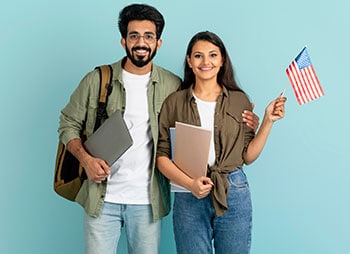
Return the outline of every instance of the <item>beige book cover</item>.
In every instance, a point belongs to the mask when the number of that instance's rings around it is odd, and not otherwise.
[[[199,126],[196,126],[179,122],[175,122],[175,129],[171,130],[171,133],[174,132],[171,136],[172,142],[173,162],[187,175],[192,178],[197,178],[201,176],[205,176],[207,173],[207,168],[209,153],[210,144],[212,132]],[[172,191],[185,191],[177,186],[172,184]]]

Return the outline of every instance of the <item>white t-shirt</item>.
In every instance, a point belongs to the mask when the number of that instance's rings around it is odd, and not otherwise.
[[[107,184],[107,191],[105,201],[114,203],[129,204],[150,204],[150,198],[149,191],[151,167],[151,162],[153,145],[152,138],[149,115],[147,94],[150,77],[150,73],[143,75],[137,75],[129,73],[123,70],[123,80],[126,91],[126,105],[124,115],[125,121],[133,140],[133,144],[111,167],[111,172]]]
[[[215,164],[215,151],[213,134],[214,132],[214,117],[216,104],[215,100],[214,102],[203,101],[193,94],[196,100],[198,110],[200,118],[201,123],[201,127],[202,127],[211,131],[212,133],[210,144],[210,147],[208,161],[209,166],[211,166]]]

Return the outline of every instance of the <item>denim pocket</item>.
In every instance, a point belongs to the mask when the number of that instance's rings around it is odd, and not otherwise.
[[[231,187],[240,188],[248,188],[249,186],[246,175],[242,169],[239,169],[229,174],[227,177],[228,182]]]

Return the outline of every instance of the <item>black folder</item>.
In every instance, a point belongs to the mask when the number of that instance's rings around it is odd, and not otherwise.
[[[129,148],[133,143],[131,136],[121,113],[122,112],[118,110],[112,114],[109,118],[105,120],[101,126],[91,135],[87,139],[84,144],[85,149],[93,156],[105,160],[109,166],[110,166],[122,156]]]

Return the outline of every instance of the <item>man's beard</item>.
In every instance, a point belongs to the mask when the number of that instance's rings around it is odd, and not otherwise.
[[[139,47],[137,46],[130,49],[132,50],[129,50],[126,46],[126,52],[127,56],[131,61],[132,63],[138,67],[142,67],[146,65],[150,62],[151,62],[154,57],[155,57],[157,51],[155,48],[154,52],[149,55],[149,57],[146,56],[144,57],[140,57],[136,56],[131,52],[133,52],[137,50],[145,50],[150,53],[151,51],[151,49],[146,47]],[[145,57],[148,57],[145,60],[144,59]]]

